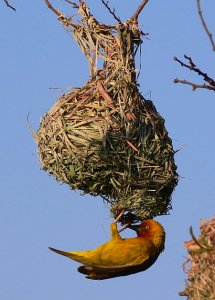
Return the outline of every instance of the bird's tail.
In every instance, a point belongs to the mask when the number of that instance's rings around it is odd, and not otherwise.
[[[71,259],[81,263],[84,264],[88,264],[90,261],[86,253],[87,252],[68,252],[60,250],[50,247],[49,248],[50,250],[56,253],[67,257]]]
[[[67,252],[60,250],[50,247],[49,248],[50,250],[61,255],[71,258],[73,257],[70,257],[70,252]]]

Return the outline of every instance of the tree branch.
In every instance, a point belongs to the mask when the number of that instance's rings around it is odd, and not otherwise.
[[[108,10],[110,13],[118,23],[122,23],[119,17],[120,16],[116,16],[115,11],[115,9],[111,9],[109,5],[109,2],[104,0],[101,0],[104,5]]]
[[[78,9],[79,7],[76,3],[69,0],[63,0],[66,2],[74,6],[72,7]]]
[[[136,11],[131,18],[132,19],[136,21],[138,19],[139,15],[145,6],[148,2],[150,0],[143,0],[142,2],[138,7]]]
[[[210,42],[212,46],[213,51],[215,51],[215,43],[213,39],[212,33],[210,32],[203,16],[203,13],[202,13],[200,0],[197,0],[198,13],[202,23],[204,29],[209,38]]]
[[[197,84],[186,80],[182,80],[177,78],[174,80],[174,83],[180,83],[190,85],[192,86],[193,90],[195,90],[198,88],[204,88],[210,90],[214,90],[215,92],[215,80],[214,80],[205,73],[200,70],[195,64],[191,58],[190,56],[184,55],[185,59],[187,59],[189,63],[188,65],[176,57],[172,58],[176,61],[183,67],[184,67],[196,73],[200,76],[204,78],[202,79],[208,83],[209,84]]]
[[[12,6],[10,5],[8,0],[2,0],[5,2],[6,6],[7,6],[13,10],[16,11],[16,9]]]
[[[180,60],[176,57],[174,57],[174,60],[180,63],[182,67],[185,67],[192,71],[196,72],[199,75],[203,77],[203,79],[211,85],[215,87],[215,82],[212,78],[207,75],[208,74],[203,72],[198,68],[197,68],[190,56],[184,55],[185,59],[187,59],[189,61],[189,65],[187,64],[186,64]]]
[[[48,8],[51,9],[59,18],[61,15],[61,13],[54,8],[50,3],[48,0],[45,0],[45,4],[46,3]]]
[[[192,82],[186,81],[188,80],[183,80],[176,78],[174,81],[174,83],[180,83],[192,86],[192,90],[194,91],[199,88],[201,88],[215,91],[215,87],[205,84],[197,84]]]

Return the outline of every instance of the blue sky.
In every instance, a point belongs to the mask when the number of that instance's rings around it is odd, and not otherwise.
[[[209,219],[215,212],[215,158],[214,119],[215,105],[214,92],[203,90],[192,91],[190,87],[172,83],[175,77],[201,82],[201,78],[182,68],[171,58],[175,56],[182,57],[185,53],[191,56],[198,65],[214,79],[214,54],[197,15],[196,1],[150,1],[139,19],[142,30],[151,34],[145,39],[142,48],[142,69],[139,81],[143,95],[150,96],[157,108],[166,121],[166,127],[176,149],[183,149],[176,154],[176,161],[181,178],[172,198],[173,209],[170,215],[156,218],[164,225],[167,235],[166,248],[157,261],[149,270],[135,275],[98,282],[87,280],[75,270],[79,264],[48,251],[48,246],[69,250],[84,250],[93,248],[109,239],[109,225],[112,221],[108,209],[103,203],[102,199],[88,196],[80,196],[78,192],[71,191],[66,185],[61,185],[40,169],[36,146],[28,128],[27,117],[34,128],[38,129],[40,117],[48,111],[60,95],[62,90],[70,86],[81,86],[87,81],[89,76],[87,62],[70,34],[65,31],[52,13],[48,10],[43,1],[19,1],[13,0],[12,4],[17,8],[16,14],[0,1],[0,12],[1,24],[0,31],[1,45],[0,49],[1,71],[1,120],[1,165],[0,254],[0,298],[6,300],[36,300],[40,299],[61,300],[75,299],[80,300],[90,299],[99,300],[140,298],[150,300],[159,299],[164,300],[168,299],[175,300],[181,298],[177,295],[184,285],[184,275],[181,270],[186,254],[183,242],[190,239],[188,226],[192,225],[197,235],[200,219]],[[115,7],[122,19],[127,19],[141,1],[110,0],[111,5]],[[112,20],[99,0],[88,0],[91,10],[99,20],[110,23]],[[215,35],[214,4],[208,1],[203,10],[211,30]],[[58,9],[69,13],[70,6],[61,0],[56,0],[52,2]],[[124,232],[123,237],[131,234]]]

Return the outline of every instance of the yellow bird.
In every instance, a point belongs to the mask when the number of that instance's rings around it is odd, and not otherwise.
[[[157,259],[160,253],[164,250],[165,238],[165,233],[164,229],[160,223],[151,219],[142,221],[140,225],[130,225],[129,227],[137,232],[137,237],[123,239],[119,234],[116,223],[112,223],[110,227],[111,231],[111,237],[110,241],[101,245],[95,249],[86,251],[66,252],[49,247],[49,249],[57,253],[65,256],[82,264],[84,264],[77,269],[81,273],[87,275],[86,278],[90,279],[99,280],[128,275],[143,271],[149,268]]]

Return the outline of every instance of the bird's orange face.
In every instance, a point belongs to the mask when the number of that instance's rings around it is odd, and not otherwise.
[[[137,234],[138,237],[142,238],[146,238],[152,241],[157,249],[159,249],[159,253],[160,252],[164,250],[165,238],[165,232],[163,227],[160,223],[156,221],[151,219],[148,219],[143,221],[138,225],[133,225],[127,226],[131,229],[135,230]]]
[[[139,230],[137,231],[137,235],[140,237],[153,237],[156,232],[157,232],[156,227],[157,227],[155,221],[151,220],[144,220],[144,222],[143,220],[139,226]]]
[[[137,232],[137,236],[140,237],[145,237],[152,238],[159,233],[163,231],[163,228],[160,223],[151,219],[148,219],[143,221],[138,225],[133,225],[129,226],[129,227]]]

